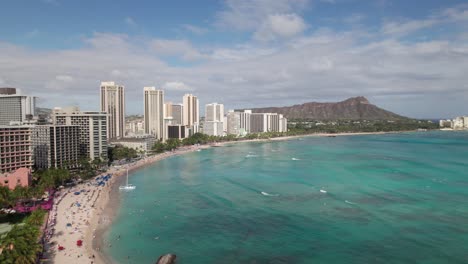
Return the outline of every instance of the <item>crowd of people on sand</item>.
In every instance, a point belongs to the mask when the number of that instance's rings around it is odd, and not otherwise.
[[[103,189],[108,189],[109,183],[104,184],[100,181],[93,179],[93,180],[80,184],[68,189],[63,189],[56,193],[52,209],[50,210],[45,231],[44,244],[48,254],[53,255],[56,263],[77,263],[76,259],[78,259],[88,255],[83,244],[85,234],[91,218],[95,209],[96,203]],[[89,263],[87,260],[85,263]]]

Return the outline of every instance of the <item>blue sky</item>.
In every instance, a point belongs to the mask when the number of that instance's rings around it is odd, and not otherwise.
[[[155,86],[165,90],[167,100],[178,102],[184,93],[198,94],[202,104],[214,101],[225,103],[227,108],[296,104],[309,101],[337,101],[352,96],[366,95],[372,102],[397,113],[414,117],[443,117],[468,113],[468,89],[466,75],[468,71],[468,6],[466,1],[444,0],[407,1],[385,0],[301,0],[133,1],[15,0],[2,3],[0,24],[0,86],[14,86],[22,89],[25,93],[38,95],[42,106],[48,107],[73,105],[92,110],[98,108],[97,88],[100,81],[113,80],[126,86],[128,114],[140,113],[143,86]]]

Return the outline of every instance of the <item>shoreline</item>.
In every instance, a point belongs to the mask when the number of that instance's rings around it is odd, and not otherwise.
[[[48,259],[47,263],[71,263],[84,264],[113,263],[112,259],[105,254],[105,246],[104,235],[118,211],[119,197],[119,185],[124,182],[127,169],[132,172],[155,163],[166,158],[184,154],[211,147],[210,145],[202,145],[200,146],[182,147],[174,151],[159,154],[128,164],[117,167],[111,167],[106,171],[87,181],[70,188],[62,189],[54,202],[54,208],[50,211],[48,221],[55,224],[50,228],[54,230],[48,244],[45,245],[45,255]],[[96,185],[96,177],[112,173],[112,177],[101,187]],[[83,246],[80,247],[76,244],[78,240],[83,240]],[[59,246],[65,247],[63,250],[58,250]],[[80,194],[75,194],[75,192],[80,192]]]
[[[100,211],[96,212],[87,231],[87,236],[85,240],[87,247],[88,256],[95,256],[94,263],[98,264],[103,263],[107,264],[114,263],[111,257],[105,254],[105,250],[101,250],[106,246],[104,236],[118,212],[118,205],[120,202],[119,188],[120,184],[124,182],[125,177],[120,177],[126,172],[125,168],[122,172],[120,168],[115,175],[114,173],[110,185],[110,190],[101,200],[101,204]],[[128,164],[129,173],[154,164],[159,161],[170,157],[184,154],[211,147],[208,145],[202,145],[200,146],[194,146],[181,148],[172,152],[161,153],[146,159],[139,163],[139,161],[134,164]]]
[[[101,175],[112,174],[110,179],[102,189],[90,187],[93,191],[91,197],[87,197],[89,202],[92,198],[95,202],[88,211],[73,214],[81,219],[86,218],[87,227],[82,227],[86,230],[79,231],[84,245],[80,249],[76,258],[70,254],[62,254],[57,250],[57,246],[50,247],[47,251],[47,255],[51,256],[53,263],[93,263],[97,264],[104,263],[114,263],[111,257],[106,254],[106,242],[104,236],[118,212],[120,200],[119,190],[118,186],[123,183],[125,177],[120,177],[126,174],[126,170],[133,172],[147,166],[150,166],[161,160],[174,156],[181,155],[203,149],[214,147],[219,147],[236,143],[284,141],[307,137],[328,137],[347,136],[370,135],[390,134],[411,132],[413,131],[397,131],[393,132],[370,132],[348,133],[321,133],[279,137],[267,139],[258,139],[221,142],[204,145],[186,147],[182,147],[172,152],[167,152],[155,155],[133,163],[111,168]],[[67,197],[72,200],[73,189],[80,190],[86,186],[90,186],[90,182],[95,182],[95,177],[88,182],[83,183],[66,190],[62,190],[60,201]],[[56,230],[57,234],[64,234],[68,231],[67,227],[63,228],[63,223],[69,221],[65,216],[60,214],[57,217],[57,222],[62,222],[61,226],[57,225]],[[59,202],[56,207],[57,212],[70,210],[65,202]],[[52,240],[60,245],[60,235],[54,235]],[[72,248],[75,246],[69,240],[65,247]],[[94,199],[94,192],[98,192]]]

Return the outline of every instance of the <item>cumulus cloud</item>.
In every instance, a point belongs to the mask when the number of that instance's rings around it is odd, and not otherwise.
[[[163,88],[168,90],[171,91],[192,91],[193,89],[189,86],[183,82],[177,81],[172,81],[170,82],[165,82],[163,86]]]
[[[125,24],[129,25],[130,26],[136,26],[137,24],[134,20],[134,19],[130,17],[126,17],[124,20]]]
[[[191,43],[186,40],[181,40],[159,39],[155,39],[150,42],[151,49],[157,54],[164,56],[179,56],[186,60],[195,60],[202,59],[204,56],[197,50],[191,45]]]
[[[270,15],[279,14],[299,13],[303,9],[309,4],[309,0],[277,0],[273,1],[269,0],[227,0],[225,3],[225,9],[217,13],[215,22],[218,27],[239,30],[256,30]]]
[[[186,30],[194,34],[198,35],[202,35],[208,32],[208,29],[197,26],[192,25],[188,24],[185,24],[181,26]]]
[[[400,36],[404,36],[416,31],[426,28],[428,28],[434,25],[438,22],[436,19],[429,19],[425,20],[417,20],[402,22],[385,22],[381,30],[383,34],[388,35]]]
[[[142,87],[154,84],[163,84],[167,100],[180,101],[184,91],[192,90],[199,96],[201,105],[213,101],[224,102],[227,108],[237,108],[259,106],[286,105],[316,100],[338,100],[357,95],[368,96],[373,103],[380,104],[398,113],[418,117],[441,117],[467,113],[468,87],[465,76],[468,71],[468,44],[466,35],[456,33],[446,40],[428,39],[421,41],[403,41],[390,35],[383,35],[382,30],[363,29],[338,32],[328,29],[320,29],[304,36],[299,33],[281,45],[260,45],[255,42],[235,46],[207,49],[202,53],[186,40],[138,39],[119,34],[97,33],[88,38],[83,39],[84,47],[66,50],[42,51],[26,48],[9,43],[0,42],[0,68],[1,78],[17,88],[22,88],[25,93],[47,98],[47,107],[62,106],[77,101],[82,108],[92,110],[99,107],[98,91],[100,80],[112,80],[126,87],[127,108],[129,113],[141,113]],[[193,66],[176,67],[168,65],[160,57],[169,56],[187,56],[192,53],[204,59]],[[454,15],[439,15],[437,23],[455,23],[453,17],[459,20],[464,11],[460,10]],[[282,13],[288,14],[295,13],[290,10]]]
[[[67,83],[72,82],[74,80],[72,76],[66,75],[58,75],[54,78],[58,81],[61,81]]]
[[[263,23],[259,29],[254,33],[254,38],[261,41],[267,41],[274,40],[278,38],[284,39],[292,37],[301,33],[306,29],[306,24],[302,18],[296,14],[277,14],[273,15],[269,15],[267,19]]]

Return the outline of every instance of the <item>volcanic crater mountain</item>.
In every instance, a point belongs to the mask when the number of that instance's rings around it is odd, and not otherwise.
[[[291,119],[316,120],[398,120],[407,119],[407,118],[396,114],[378,107],[378,106],[372,104],[363,96],[350,98],[340,102],[311,102],[297,105],[282,107],[273,107],[257,108],[251,109],[253,113],[276,113],[283,114],[286,118]]]

